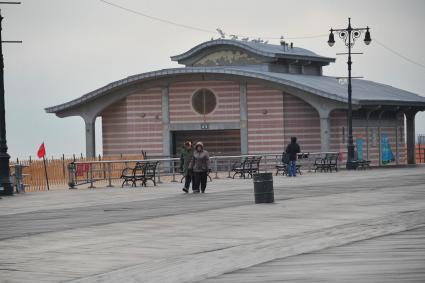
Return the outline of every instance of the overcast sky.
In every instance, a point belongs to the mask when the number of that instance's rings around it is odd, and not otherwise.
[[[23,44],[4,44],[7,138],[9,153],[13,159],[34,156],[39,145],[45,141],[48,156],[85,152],[84,123],[80,117],[62,118],[46,113],[43,108],[66,102],[114,81],[127,76],[154,70],[179,66],[170,60],[168,56],[179,54],[202,42],[219,35],[186,29],[151,20],[113,7],[99,0],[23,0],[23,5],[1,5],[3,18],[3,40],[23,40]],[[240,0],[182,0],[178,1],[108,0],[112,2],[147,14],[183,24],[214,31],[218,26],[229,34],[235,33],[266,37],[294,37],[326,35],[320,38],[290,40],[297,46],[309,49],[321,55],[337,57],[337,61],[324,69],[324,75],[347,76],[346,57],[335,56],[335,52],[346,52],[340,39],[332,49],[326,44],[329,27],[345,28],[349,16],[354,27],[370,26],[373,43],[366,47],[361,40],[356,43],[354,51],[365,53],[354,58],[353,75],[363,76],[367,79],[401,88],[425,96],[425,68],[408,62],[383,48],[378,41],[420,64],[425,65],[425,37],[423,37],[425,0],[382,0],[378,1],[312,0],[285,1],[281,0],[244,1]],[[425,134],[425,114],[421,113],[416,117],[416,132]],[[101,151],[101,124],[97,120],[97,151]]]

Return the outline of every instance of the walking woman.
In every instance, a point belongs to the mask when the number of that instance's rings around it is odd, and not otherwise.
[[[189,189],[192,179],[192,170],[189,169],[189,164],[193,155],[194,151],[193,147],[192,146],[192,142],[188,140],[189,141],[185,141],[184,145],[181,152],[180,159],[180,170],[185,178],[185,182],[184,186],[182,190],[186,193],[190,192],[189,191]],[[193,189],[193,184],[192,187]]]
[[[193,193],[200,193],[199,187],[204,194],[207,184],[207,179],[208,173],[210,169],[210,161],[208,152],[205,150],[202,142],[198,142],[195,146],[195,150],[193,156],[189,165],[189,168],[193,170],[193,174],[192,187]]]

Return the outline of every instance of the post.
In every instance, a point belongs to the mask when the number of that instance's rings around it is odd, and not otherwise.
[[[92,165],[94,164],[90,163],[89,162],[90,170],[89,168],[90,176],[90,184],[89,188],[95,188],[93,184],[93,167]]]
[[[3,18],[1,15],[1,9],[0,12],[0,194],[9,195],[13,195],[13,187],[10,181],[10,175],[9,162],[10,156],[7,152],[8,149],[6,139],[6,134],[5,111],[5,102],[4,75],[4,62],[2,50],[2,39],[1,35],[2,27],[2,22]]]
[[[214,165],[215,175],[214,179],[219,179],[218,174],[217,159],[216,157],[214,160]]]
[[[175,176],[175,161],[173,160],[171,160],[172,164],[172,181],[170,182],[177,182]]]
[[[166,156],[171,156],[171,144],[172,142],[170,128],[169,104],[169,88],[170,87],[166,86],[161,89],[161,94],[162,116],[163,140],[162,138],[163,144],[163,155]]]
[[[347,158],[346,169],[356,169],[357,165],[354,161],[354,148],[352,122],[353,118],[352,113],[352,77],[351,73],[352,67],[352,62],[351,58],[352,54],[357,54],[350,51],[355,41],[361,34],[364,30],[366,32],[364,41],[366,45],[370,45],[371,39],[369,29],[369,27],[363,28],[357,28],[353,29],[351,26],[351,18],[348,18],[348,27],[344,29],[335,29],[335,30],[331,28],[328,42],[329,46],[333,46],[335,42],[333,32],[336,31],[339,35],[345,42],[345,44],[348,49],[348,59],[347,63],[348,67],[348,103],[347,120],[348,124],[347,153]]]
[[[92,120],[94,121],[86,120],[85,123],[85,128],[86,134],[85,132],[86,138],[86,157],[88,158],[92,158],[95,160],[96,155],[95,150],[95,121],[96,119]],[[82,155],[81,153],[81,158],[83,158]]]
[[[47,189],[50,190],[49,185],[48,175],[47,172],[47,168],[45,156],[43,154],[43,160],[45,175],[47,185]]]
[[[63,153],[62,160],[63,174],[64,179],[66,177],[65,166],[65,158]]]
[[[329,116],[325,117],[320,116],[320,126],[321,146],[321,152],[329,152],[330,150],[330,120]]]
[[[352,113],[352,84],[351,79],[352,81],[351,74],[352,67],[351,52],[351,34],[352,30],[351,25],[351,21],[349,17],[349,23],[347,31],[348,31],[348,59],[347,63],[348,67],[348,113],[347,111],[348,118],[347,116],[348,122],[348,131],[347,154],[347,161],[346,168],[349,169],[355,169],[355,166],[352,161],[354,160],[354,146],[353,139],[352,118],[353,120]]]
[[[416,164],[416,156],[415,135],[415,118],[416,112],[407,112],[405,113],[406,117],[406,132],[407,152],[407,163],[410,164]]]
[[[108,162],[108,187],[113,187],[112,184],[111,175],[112,171],[111,168],[111,164],[112,163]]]
[[[247,83],[241,81],[240,86],[240,137],[241,151],[241,155],[249,154],[248,153],[248,116],[247,95]]]

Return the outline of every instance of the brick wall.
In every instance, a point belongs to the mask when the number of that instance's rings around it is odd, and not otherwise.
[[[240,119],[239,115],[240,109],[239,84],[233,82],[221,81],[196,81],[192,82],[181,82],[173,84],[169,87],[170,99],[170,123],[194,123],[197,125],[204,122],[239,122]],[[202,88],[206,88],[212,91],[217,96],[217,108],[211,113],[205,116],[197,113],[195,111],[192,107],[191,97],[197,90]]]
[[[320,131],[320,120],[318,112],[309,104],[301,99],[286,93],[283,93],[283,105],[284,127],[285,144],[289,143],[292,136],[296,136],[299,144],[300,144],[302,152],[319,152],[321,148]]]
[[[251,154],[269,152],[282,152],[284,144],[284,134],[283,130],[284,126],[283,115],[283,99],[281,91],[276,90],[256,84],[248,84],[247,89],[248,119],[248,152]]]
[[[162,121],[161,88],[152,88],[130,96],[110,106],[102,112],[103,150],[104,155],[137,154],[142,150],[146,151],[151,155],[162,155]]]

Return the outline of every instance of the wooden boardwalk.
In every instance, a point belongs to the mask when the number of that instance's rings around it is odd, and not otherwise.
[[[348,283],[355,282],[370,283],[383,282],[390,283],[413,282],[421,283],[425,282],[425,228],[419,228],[413,230],[367,240],[308,254],[301,255],[273,261],[198,282],[207,283],[247,283],[260,282],[264,283],[287,282],[302,282],[306,283],[329,282],[343,282]]]
[[[234,179],[219,179],[209,183],[206,194],[182,194],[180,183],[162,184],[155,188],[99,188],[29,193],[0,199],[0,282],[159,282],[163,283],[198,282],[205,280],[237,280],[242,277],[244,282],[281,282],[285,280],[303,282],[309,278],[313,282],[354,282],[359,270],[365,270],[365,274],[373,273],[369,282],[405,282],[422,276],[418,268],[423,266],[423,228],[425,224],[425,167],[330,173],[310,173],[293,178],[279,176],[274,178],[276,204],[254,205],[252,180]],[[388,240],[389,246],[406,247],[392,252],[384,247],[387,237],[392,239],[393,235],[399,239]],[[396,278],[390,271],[402,266],[414,269],[399,270]],[[370,253],[361,253],[361,245],[366,246]],[[396,263],[403,258],[411,264]]]

